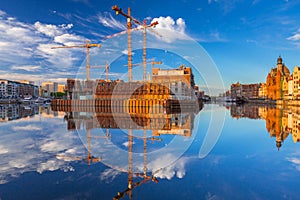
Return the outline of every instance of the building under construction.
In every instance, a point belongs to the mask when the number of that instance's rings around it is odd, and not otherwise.
[[[158,105],[170,109],[192,109],[199,108],[199,101],[195,95],[195,89],[194,76],[190,67],[181,66],[176,69],[165,69],[153,68],[152,79],[151,81],[147,81],[125,82],[121,80],[108,81],[102,80],[97,80],[95,81],[91,80],[83,81],[72,79],[67,79],[66,91],[68,95],[68,100],[54,100],[52,103],[52,107],[58,111],[64,107],[70,107],[63,110],[76,110],[82,107],[87,107],[87,109],[94,110],[98,107],[106,107],[110,109],[109,107],[126,107],[128,113],[136,112],[135,109],[140,110],[140,112],[148,112],[149,108]]]

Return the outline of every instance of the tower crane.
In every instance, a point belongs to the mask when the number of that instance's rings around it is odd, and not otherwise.
[[[143,29],[143,62],[144,66],[143,79],[145,82],[146,78],[146,29],[153,26],[154,27],[159,23],[156,21],[148,25],[147,25],[145,19],[143,23],[136,19],[131,16],[131,11],[129,7],[128,8],[128,14],[124,13],[122,10],[122,9],[115,5],[116,6],[112,6],[112,10],[116,11],[117,16],[119,14],[120,14],[127,18],[127,31],[120,32],[123,33],[128,33],[128,81],[131,82],[132,80],[132,34],[131,36],[132,29],[132,25],[131,21],[132,21],[136,24],[141,26]],[[160,36],[162,36],[155,32],[153,30],[151,31]],[[114,36],[118,35],[120,34],[116,34]],[[139,29],[139,28],[140,27],[136,28]]]
[[[161,64],[162,64],[162,61],[157,61],[151,60],[153,61],[149,61],[145,63],[146,62],[140,63],[136,63],[131,65],[134,66],[139,66],[144,65],[144,75],[145,77],[146,70],[146,66],[145,68],[146,64],[151,64],[152,66],[152,70],[154,67],[154,65]],[[146,79],[147,78],[143,77],[144,82]],[[150,80],[150,77],[147,79]],[[125,65],[123,66],[127,66],[129,65]]]
[[[82,45],[66,46],[59,46],[53,47],[50,49],[66,48],[86,48],[86,80],[89,81],[90,79],[90,48],[95,47],[101,48],[100,47],[102,46],[99,44],[91,44],[89,40],[86,40],[86,43]]]
[[[106,81],[110,80],[109,79],[109,70],[110,66],[111,65],[107,64],[104,66],[91,66],[91,68],[105,68],[106,74]]]

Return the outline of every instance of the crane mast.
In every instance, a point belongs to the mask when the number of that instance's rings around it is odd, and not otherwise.
[[[53,47],[50,49],[66,48],[86,48],[86,80],[89,81],[90,79],[90,48],[95,47],[101,48],[100,47],[102,46],[99,44],[91,44],[89,40],[88,39],[84,45],[65,46],[59,46]]]
[[[159,23],[157,21],[147,25],[145,19],[143,23],[136,19],[131,16],[131,12],[130,8],[128,8],[128,12],[127,14],[122,11],[119,7],[115,5],[116,6],[112,6],[112,10],[116,11],[117,16],[119,14],[120,14],[127,18],[127,24],[128,44],[128,81],[131,82],[132,80],[132,34],[132,25],[131,21],[141,26],[143,30],[143,81],[146,81],[146,29],[153,26],[155,26]],[[123,31],[121,33],[106,37],[106,38],[110,38],[114,36],[116,36],[127,32]],[[162,36],[153,30],[151,31],[158,35],[160,36]]]

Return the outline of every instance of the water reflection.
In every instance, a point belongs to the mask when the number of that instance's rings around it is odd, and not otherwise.
[[[34,115],[39,114],[39,106],[35,105],[14,104],[0,104],[0,122],[7,122],[13,120],[30,117]]]
[[[300,142],[300,112],[298,107],[285,107],[285,108],[273,106],[267,106],[250,104],[246,104],[240,105],[232,104],[225,107],[230,110],[231,117],[239,119],[239,118],[262,119],[266,121],[266,128],[270,135],[270,137],[274,137],[276,141],[276,146],[279,150],[282,146],[284,141],[291,135],[292,139],[293,139],[294,143]]]
[[[137,187],[148,182],[159,182],[158,177],[169,177],[168,170],[174,169],[175,163],[186,150],[193,140],[192,133],[194,126],[194,119],[198,112],[187,110],[183,112],[180,110],[165,110],[161,108],[149,110],[142,112],[139,110],[129,112],[125,107],[119,107],[110,109],[104,108],[98,112],[86,112],[87,110],[83,108],[82,112],[79,110],[66,112],[64,118],[67,122],[67,129],[76,131],[86,147],[88,151],[88,155],[84,159],[89,165],[94,162],[101,162],[113,169],[100,176],[104,179],[113,176],[117,173],[124,172],[128,173],[127,183],[127,187],[116,194],[113,199],[120,199],[127,195],[132,200],[132,190]],[[62,152],[56,157],[67,161],[83,159],[81,158],[73,157],[67,152]],[[178,172],[178,177],[182,177],[184,173]]]
[[[266,120],[233,120],[228,114],[221,138],[210,154],[203,159],[199,159],[197,154],[204,137],[210,121],[212,111],[216,114],[226,110],[223,106],[213,105],[206,105],[202,112],[154,112],[139,112],[133,113],[120,112],[114,113],[105,111],[89,112],[85,110],[73,112],[62,112],[54,111],[49,108],[37,108],[39,114],[15,120],[11,120],[0,124],[0,198],[5,199],[75,199],[202,199],[230,199],[238,197],[240,199],[276,199],[280,198],[297,199],[298,195],[297,185],[299,178],[299,145],[293,145],[291,141],[284,141],[283,149],[278,152],[273,150],[275,145],[268,135],[265,125],[277,131],[281,122],[284,133],[285,113],[294,118],[291,122],[296,123],[297,110],[293,108],[286,108],[282,109],[270,107],[243,105],[245,107],[227,106],[234,118],[246,117]],[[195,135],[196,124],[200,124],[198,131]],[[22,188],[16,193],[16,189]]]

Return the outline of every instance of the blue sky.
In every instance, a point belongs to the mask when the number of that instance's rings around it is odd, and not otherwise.
[[[29,0],[21,4],[18,0],[0,1],[0,78],[11,79],[30,79],[37,82],[46,80],[63,81],[67,78],[76,76],[78,72],[78,67],[84,64],[85,53],[83,49],[50,50],[52,46],[80,44],[89,39],[94,43],[103,43],[103,37],[126,29],[126,19],[121,16],[116,16],[115,12],[111,10],[111,5],[117,5],[127,12],[127,7],[131,7],[131,12],[133,16],[141,21],[146,18],[150,22],[154,20],[159,20],[158,32],[163,32],[162,28],[169,31],[164,40],[170,45],[184,37],[194,38],[207,52],[215,64],[227,89],[231,83],[238,81],[246,83],[264,82],[270,68],[275,66],[277,58],[280,54],[291,71],[295,65],[300,65],[299,51],[300,47],[300,1],[284,0],[250,0],[203,0],[199,1],[193,0],[159,1],[155,0],[149,1],[132,1],[58,0],[47,1]],[[115,79],[122,70],[111,66],[111,78]],[[119,58],[123,58],[126,65],[126,57],[120,53]],[[98,61],[96,65],[102,65],[106,62]],[[149,55],[153,59],[156,55]],[[136,57],[141,54],[136,52]],[[100,53],[100,50],[93,50]],[[109,43],[113,43],[113,38]],[[151,44],[150,40],[146,43]]]

